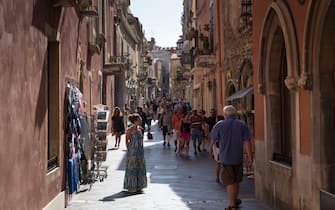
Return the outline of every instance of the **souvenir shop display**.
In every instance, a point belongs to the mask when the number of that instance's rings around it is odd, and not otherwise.
[[[108,143],[107,139],[109,112],[108,107],[100,104],[93,107],[93,112],[91,118],[91,122],[89,127],[87,114],[84,110],[82,100],[83,96],[79,89],[68,81],[66,88],[65,99],[66,117],[65,115],[66,125],[66,134],[65,151],[67,174],[67,184],[68,193],[71,194],[77,192],[81,184],[88,184],[90,190],[94,182],[98,180],[103,181],[107,176],[107,168],[101,164],[106,161],[107,153],[107,147]]]
[[[96,179],[102,181],[107,177],[107,167],[103,166],[102,167],[102,162],[106,161],[107,155],[107,149],[108,141],[107,137],[108,127],[108,122],[110,111],[109,111],[107,106],[103,105],[98,105],[94,106],[94,114],[93,118],[94,122],[93,123],[94,127],[93,132],[94,139],[93,146],[94,150],[93,151],[93,162],[92,171],[94,175],[94,179]]]
[[[66,129],[65,156],[67,159],[67,173],[68,189],[69,195],[77,191],[80,184],[83,180],[86,167],[86,155],[84,151],[84,147],[89,152],[89,130],[87,124],[87,118],[85,114],[82,110],[82,98],[83,96],[79,89],[74,85],[70,83],[67,83],[65,96],[66,120]]]

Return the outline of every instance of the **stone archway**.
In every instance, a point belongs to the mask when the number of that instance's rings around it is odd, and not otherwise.
[[[235,93],[236,91],[236,89],[233,83],[234,82],[228,82],[228,84],[226,90],[227,90],[226,95],[228,97]]]
[[[274,28],[280,26],[282,30],[283,37],[285,44],[286,48],[287,60],[287,74],[285,80],[285,84],[289,90],[296,90],[298,86],[299,72],[299,56],[297,38],[293,19],[290,15],[291,13],[286,3],[282,0],[279,0],[272,3],[267,13],[267,17],[263,25],[262,36],[262,40],[260,54],[260,65],[258,83],[258,89],[261,94],[265,94],[267,90],[265,85],[266,81],[265,74],[267,70],[268,62],[269,44],[271,31],[275,30]]]
[[[305,75],[313,75],[313,86],[309,86],[312,91],[312,134],[312,150],[313,160],[316,167],[316,171],[320,172],[319,186],[317,190],[321,188],[331,193],[335,194],[335,181],[333,177],[335,176],[335,158],[334,154],[335,144],[335,131],[334,127],[335,123],[335,52],[335,29],[334,25],[335,13],[335,0],[326,0],[322,1],[312,1],[310,5],[310,14],[307,27],[305,41],[305,48],[306,52],[305,57]]]
[[[232,95],[236,92],[236,88],[233,81],[231,80],[229,80],[226,88],[226,98]]]
[[[248,59],[246,59],[242,64],[240,70],[240,89],[248,87],[248,86],[253,84],[249,82],[253,82],[252,78],[253,74],[253,67],[252,62]]]
[[[262,37],[259,86],[262,94],[265,94],[266,106],[266,124],[267,154],[269,159],[291,166],[295,147],[294,142],[296,135],[296,109],[295,111],[296,97],[297,80],[298,56],[295,30],[292,22],[287,22],[289,11],[282,9],[283,5],[281,5],[282,1],[278,1],[273,3],[270,8],[263,29]],[[286,12],[286,17],[283,13]]]
[[[252,132],[253,135],[254,133],[254,94],[249,94],[240,99],[240,103],[242,111],[242,115],[241,119],[245,121],[249,127],[249,128]],[[240,70],[240,79],[239,77],[240,90],[251,87],[253,87],[253,67],[252,62],[248,59],[246,59],[242,64]]]
[[[293,205],[293,192],[292,187],[296,169],[296,150],[298,142],[297,140],[299,130],[298,117],[299,111],[297,106],[298,98],[297,88],[299,60],[296,34],[291,14],[287,6],[282,0],[273,1],[268,11],[262,30],[260,52],[259,81],[258,85],[260,93],[264,95],[265,104],[264,111],[265,118],[264,125],[264,131],[265,139],[264,146],[265,170],[272,178],[260,175],[264,180],[266,187],[269,192],[274,192],[272,199],[277,200],[273,205],[279,209],[286,209]]]
[[[243,63],[240,69],[240,79],[239,77],[240,90],[246,88],[253,86],[253,66],[251,61],[247,59],[243,62]],[[243,105],[246,109],[247,110],[252,110],[254,109],[253,100],[254,102],[253,95],[254,94],[250,94],[241,99],[242,107]]]

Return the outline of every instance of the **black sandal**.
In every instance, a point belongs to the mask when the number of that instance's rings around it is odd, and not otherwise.
[[[239,206],[242,202],[241,199],[237,198],[235,201],[235,206]]]
[[[240,207],[236,206],[229,206],[224,209],[225,210],[229,210],[238,209]]]

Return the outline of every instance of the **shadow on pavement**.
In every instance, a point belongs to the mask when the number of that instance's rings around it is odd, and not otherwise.
[[[144,193],[142,192],[134,192],[122,191],[117,193],[116,193],[110,196],[105,197],[99,201],[107,202],[114,201],[115,201],[115,199],[125,198],[126,197],[138,195]]]
[[[165,202],[166,198],[177,196],[185,205],[182,209],[198,210],[203,209],[210,210],[222,209],[227,206],[228,202],[227,192],[221,184],[216,183],[215,168],[215,162],[209,156],[208,152],[200,152],[197,156],[193,154],[193,146],[191,142],[190,147],[190,158],[180,157],[174,152],[174,144],[172,140],[170,147],[163,147],[163,138],[160,130],[157,125],[152,125],[153,140],[148,140],[146,131],[144,140],[146,168],[148,175],[148,185],[155,185],[155,187],[144,189],[145,194],[151,194],[151,199]],[[240,197],[243,203],[241,207],[246,210],[263,210],[268,209],[260,203],[256,201],[254,193],[254,181],[244,178],[241,184]],[[123,191],[110,196],[103,198],[102,201],[113,201],[114,199],[127,197],[137,194],[131,194],[125,191]],[[125,163],[126,155],[124,155],[115,170],[125,171]],[[124,147],[121,151],[127,151]],[[167,201],[167,206],[170,201]]]

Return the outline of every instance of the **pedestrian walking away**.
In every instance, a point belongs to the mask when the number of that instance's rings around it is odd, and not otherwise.
[[[170,146],[170,140],[172,133],[172,118],[173,114],[170,105],[166,105],[163,112],[161,116],[160,123],[160,127],[162,128],[163,140],[163,146],[165,146],[167,142],[167,145],[169,148]]]
[[[217,122],[218,121],[220,121],[217,118],[217,114],[215,109],[213,107],[210,111],[210,116],[208,117],[206,123],[207,121],[209,132],[213,131],[212,130],[212,129]]]
[[[182,106],[181,106],[177,108],[176,112],[173,116],[172,120],[173,134],[173,138],[175,146],[175,152],[177,152],[178,148],[178,144],[180,144],[180,136],[181,122],[182,118],[183,110]]]
[[[243,152],[245,148],[247,155],[248,164],[252,165],[251,144],[250,145],[251,138],[251,134],[246,124],[235,116],[236,114],[236,109],[233,105],[229,105],[224,107],[223,111],[225,119],[217,123],[214,127],[211,133],[211,138],[215,143],[219,143],[220,150],[219,155],[219,159],[221,168],[220,177],[221,181],[226,187],[229,199],[229,206],[224,210],[236,210],[242,202],[238,197],[239,189],[240,185],[238,184],[242,181],[243,173]]]
[[[200,113],[199,114],[202,119],[203,123],[202,122],[202,127],[203,133],[201,143],[202,147],[202,151],[207,151],[206,146],[209,139],[208,137],[209,131],[209,127],[207,123],[207,117],[204,115],[206,114],[205,110],[200,110]]]
[[[137,114],[131,114],[128,119],[133,125],[127,130],[126,135],[126,146],[127,148],[126,165],[124,181],[124,189],[126,189],[130,192],[142,192],[143,188],[147,187],[147,181],[145,161],[144,156],[143,139],[143,135],[141,130],[139,127],[142,122],[141,117]]]
[[[181,156],[183,152],[184,147],[185,147],[186,153],[186,158],[189,158],[189,145],[191,133],[190,135],[191,126],[190,115],[187,111],[184,111],[181,123],[181,127],[180,142],[178,153],[179,156]]]
[[[152,114],[152,110],[151,112],[150,106],[146,105],[144,107],[144,112],[146,116],[146,120],[147,130],[148,131],[147,134],[148,139],[152,139],[151,128]]]
[[[192,112],[191,121],[191,140],[193,141],[194,153],[196,156],[197,154],[197,149],[199,153],[200,151],[201,153],[201,146],[203,135],[203,119],[199,114],[198,116],[198,112],[195,108]],[[198,145],[197,143],[198,141]]]
[[[124,134],[125,130],[124,120],[122,114],[122,113],[119,107],[115,107],[113,111],[112,118],[112,134],[115,135],[115,147],[118,148],[119,148],[121,139],[121,134]]]
[[[142,107],[137,107],[137,112],[141,118],[141,124],[142,134],[144,134],[145,130],[145,126],[147,122],[147,120],[145,112],[144,112]]]
[[[127,104],[128,103],[125,103],[123,109],[124,123],[127,129],[128,125],[128,115],[130,112],[130,110]]]

